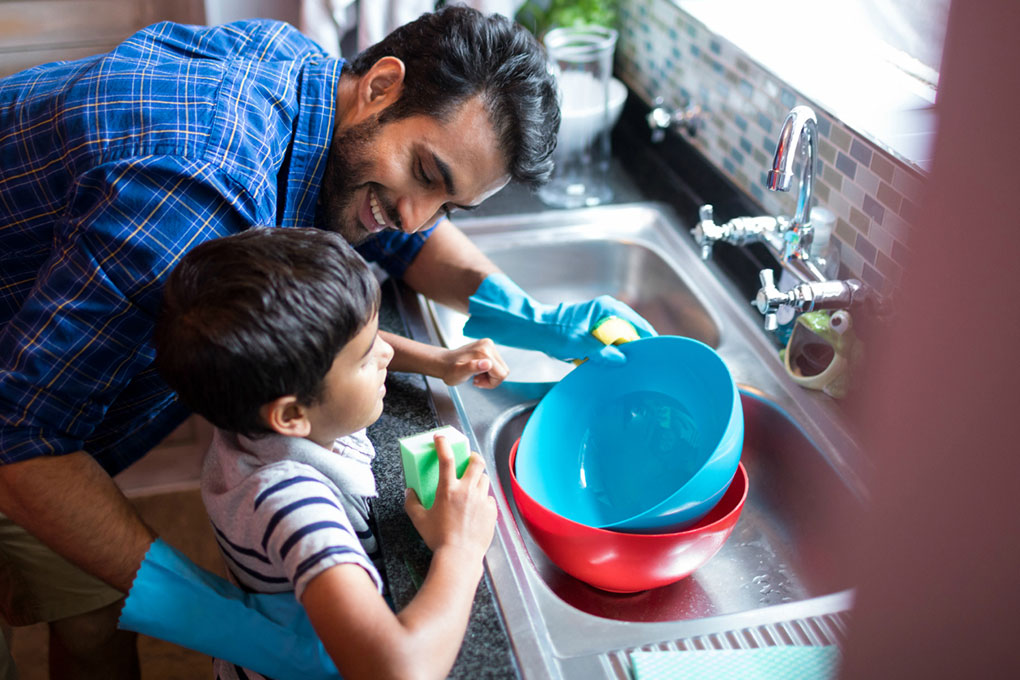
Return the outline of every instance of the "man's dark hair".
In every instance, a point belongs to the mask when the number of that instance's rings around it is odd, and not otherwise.
[[[367,324],[379,308],[379,285],[365,262],[339,234],[316,229],[254,227],[238,234],[201,243],[185,255],[173,270],[163,291],[163,301],[155,329],[156,369],[191,409],[222,429],[254,437],[269,431],[259,418],[259,407],[291,393],[303,404],[313,404],[322,396],[323,380],[339,351]]]
[[[365,49],[343,67],[356,75],[362,76],[380,59],[386,56],[398,57],[406,66],[401,97],[380,114],[381,123],[416,115],[428,115],[444,120],[470,97],[482,95],[512,179],[535,188],[547,182],[553,166],[552,156],[560,123],[560,115],[555,78],[549,71],[544,50],[526,29],[497,13],[487,17],[476,10],[460,6],[447,6],[396,29],[381,41]]]

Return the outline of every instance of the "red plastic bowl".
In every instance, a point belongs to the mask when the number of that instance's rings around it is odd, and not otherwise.
[[[621,593],[637,592],[667,585],[687,577],[716,554],[731,534],[746,500],[748,489],[748,478],[744,465],[740,464],[729,487],[717,505],[704,517],[692,526],[679,532],[660,534],[644,534],[626,533],[592,527],[574,522],[545,508],[533,499],[520,487],[514,470],[519,441],[511,449],[509,464],[512,494],[520,515],[534,540],[553,563],[572,576],[599,589]]]

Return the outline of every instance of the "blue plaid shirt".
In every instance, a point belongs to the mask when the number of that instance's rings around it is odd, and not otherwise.
[[[335,94],[342,64],[287,24],[257,20],[209,28],[161,23],[140,31],[107,55],[34,67],[0,81],[0,463],[87,450],[112,475],[140,457],[189,415],[152,367],[151,335],[164,280],[182,255],[197,243],[243,230],[252,225],[311,226],[335,117]],[[360,250],[399,277],[428,236],[386,232]]]

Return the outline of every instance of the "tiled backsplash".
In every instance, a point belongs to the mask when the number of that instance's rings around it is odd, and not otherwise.
[[[791,108],[802,103],[811,106],[817,114],[820,141],[814,187],[815,203],[831,210],[837,218],[833,236],[839,243],[843,272],[886,291],[898,282],[908,244],[908,225],[912,218],[921,181],[920,174],[833,118],[829,113],[764,70],[732,44],[708,31],[703,25],[668,0],[623,0],[619,13],[620,33],[616,56],[617,74],[647,102],[661,96],[668,105],[675,105],[687,98],[707,111],[707,122],[690,142],[737,185],[757,200],[767,214],[793,215],[796,205],[796,189],[787,194],[765,190],[765,180],[783,121]]]

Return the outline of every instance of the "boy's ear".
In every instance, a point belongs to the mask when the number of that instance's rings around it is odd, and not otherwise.
[[[385,56],[378,60],[359,80],[357,88],[357,98],[358,118],[361,119],[380,112],[388,106],[399,99],[405,74],[405,66],[402,60],[393,56]]]
[[[300,404],[294,395],[284,395],[260,407],[259,413],[264,424],[278,434],[297,437],[307,437],[311,430],[311,423],[307,416],[305,408]]]

